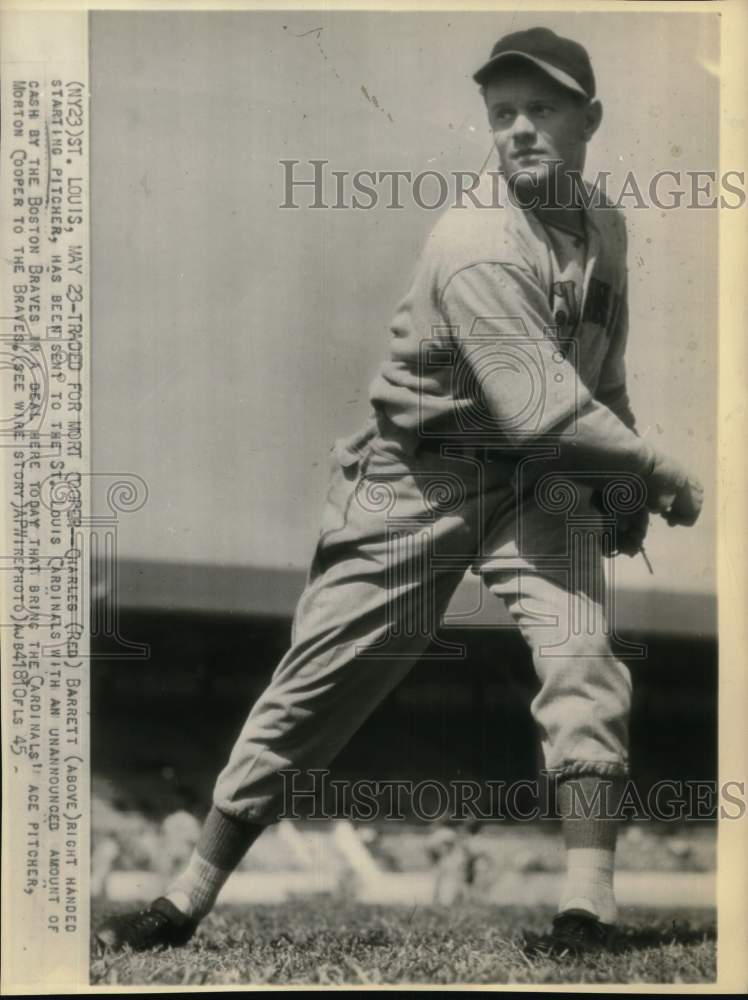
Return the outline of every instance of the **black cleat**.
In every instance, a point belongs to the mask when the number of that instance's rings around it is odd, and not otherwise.
[[[614,926],[605,924],[591,914],[581,910],[568,910],[554,916],[551,938],[553,950],[557,953],[564,952],[579,954],[598,951],[607,949],[612,945],[615,932]]]
[[[192,937],[197,927],[197,922],[186,916],[164,897],[160,897],[144,909],[133,913],[111,916],[95,933],[95,940],[102,949],[118,951],[127,946],[135,951],[140,951],[185,945]]]

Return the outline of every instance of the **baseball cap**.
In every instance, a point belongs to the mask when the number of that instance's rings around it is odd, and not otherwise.
[[[549,29],[538,27],[509,34],[500,39],[493,48],[489,59],[472,77],[479,85],[484,85],[494,76],[501,61],[509,57],[521,57],[534,64],[563,86],[590,99],[595,97],[595,80],[589,56],[584,47],[575,41],[559,36]]]

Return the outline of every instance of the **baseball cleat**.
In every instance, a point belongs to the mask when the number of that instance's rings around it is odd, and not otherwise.
[[[612,943],[615,930],[613,925],[604,924],[592,914],[579,910],[566,910],[554,916],[551,938],[553,950],[557,952],[566,951],[577,954],[607,949]]]
[[[198,924],[179,910],[166,898],[160,897],[143,909],[133,913],[111,916],[95,933],[95,938],[100,947],[106,950],[118,951],[126,947],[139,951],[181,946],[186,944],[192,937]]]

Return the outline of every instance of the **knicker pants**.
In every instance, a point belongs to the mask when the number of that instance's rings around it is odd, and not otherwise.
[[[291,646],[252,709],[215,787],[214,803],[226,813],[256,823],[274,822],[282,802],[284,786],[280,771],[324,768],[332,761],[372,711],[407,674],[432,641],[448,643],[436,630],[453,594],[469,566],[503,600],[531,650],[540,688],[530,707],[540,735],[546,767],[562,774],[626,774],[630,691],[629,671],[611,652],[606,620],[598,516],[583,491],[578,498],[571,531],[569,515],[531,490],[518,496],[516,474],[509,464],[455,451],[442,454],[407,445],[398,435],[376,433],[352,446],[339,440],[331,452],[331,480],[318,545],[294,619]]]

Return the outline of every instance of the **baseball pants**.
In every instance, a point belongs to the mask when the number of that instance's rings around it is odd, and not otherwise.
[[[549,482],[546,496],[535,487],[518,494],[515,463],[493,459],[480,451],[433,450],[412,444],[392,426],[378,426],[352,440],[338,440],[331,451],[331,477],[319,541],[293,623],[292,644],[249,715],[215,787],[214,802],[225,813],[255,823],[273,823],[283,802],[282,770],[326,768],[383,698],[403,679],[433,641],[446,643],[437,626],[462,578],[470,566],[505,605],[530,648],[540,687],[530,706],[539,732],[546,767],[561,775],[625,775],[631,686],[628,670],[611,651],[605,607],[599,513],[589,502],[591,492],[560,481]],[[568,513],[568,491],[574,491],[574,518]]]

